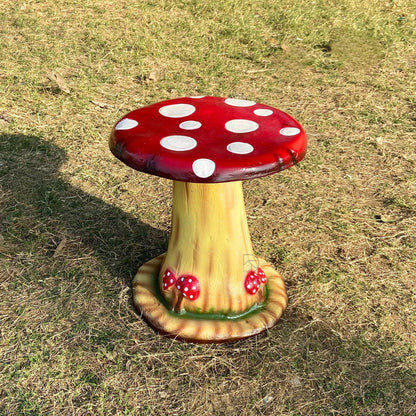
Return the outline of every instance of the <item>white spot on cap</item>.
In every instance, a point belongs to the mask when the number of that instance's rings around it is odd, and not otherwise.
[[[259,124],[253,121],[244,119],[236,119],[228,121],[225,125],[225,128],[229,131],[235,133],[246,133],[254,131],[258,129],[259,128]]]
[[[225,103],[231,106],[242,107],[249,107],[254,105],[257,104],[253,101],[239,99],[227,98],[225,101]]]
[[[190,115],[196,111],[196,109],[193,105],[187,104],[172,104],[160,108],[158,112],[164,116],[171,118],[178,118],[185,117]]]
[[[197,141],[191,137],[182,135],[170,135],[172,136],[167,136],[163,138],[160,142],[161,146],[169,150],[176,151],[185,151],[193,149],[197,146]]]
[[[292,136],[296,135],[300,133],[300,129],[299,129],[295,127],[285,127],[280,130],[280,134],[281,134],[285,136]]]
[[[210,176],[214,173],[215,169],[215,164],[212,160],[204,158],[202,158],[194,161],[192,165],[192,168],[196,176],[200,177],[201,178],[206,178]]]
[[[126,118],[122,120],[116,125],[115,130],[128,130],[133,128],[137,126],[139,123],[135,120],[127,118]]]
[[[228,145],[227,148],[228,151],[235,154],[247,154],[251,153],[254,149],[253,146],[248,143],[240,142],[233,142]]]
[[[206,96],[191,96],[188,98],[198,99],[203,98]]]
[[[202,124],[200,122],[192,120],[182,122],[179,126],[180,128],[186,130],[194,130],[200,128]]]
[[[273,112],[273,111],[269,109],[256,109],[255,111],[254,109],[254,114],[258,115],[259,116],[268,116],[274,113]]]
[[[188,286],[187,288],[186,286],[184,289],[185,292],[188,292],[189,290]]]

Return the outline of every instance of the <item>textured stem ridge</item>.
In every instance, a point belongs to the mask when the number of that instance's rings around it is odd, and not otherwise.
[[[184,310],[191,312],[212,313],[240,313],[249,309],[255,304],[261,304],[265,298],[263,289],[253,295],[247,293],[244,286],[245,275],[251,270],[257,270],[259,260],[254,256],[247,222],[241,181],[213,184],[200,184],[175,181],[173,187],[172,228],[167,252],[159,274],[159,283],[160,291],[173,311]],[[182,275],[192,275],[198,280],[200,287],[200,295],[195,301],[178,294],[175,287],[165,290],[162,283],[162,276],[167,269],[172,270],[178,278]]]

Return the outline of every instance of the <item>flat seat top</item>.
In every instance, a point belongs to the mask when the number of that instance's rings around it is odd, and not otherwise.
[[[112,131],[110,139],[110,148],[116,157],[134,169],[151,174],[175,180],[187,182],[215,183],[249,179],[264,176],[287,169],[302,160],[306,152],[306,135],[301,125],[289,115],[275,108],[252,101],[228,98],[205,97],[187,97],[164,101],[132,111],[117,122]]]

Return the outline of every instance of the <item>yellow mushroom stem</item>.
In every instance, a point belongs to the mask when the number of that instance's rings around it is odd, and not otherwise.
[[[171,233],[167,252],[159,274],[159,289],[172,310],[178,312],[183,311],[207,313],[241,313],[248,310],[255,304],[261,304],[264,299],[264,291],[260,290],[254,295],[247,293],[244,283],[247,273],[251,270],[257,271],[258,261],[253,252],[246,216],[241,181],[234,182],[210,184],[189,183],[173,181],[173,200]],[[200,286],[200,296],[195,300],[186,299],[174,285],[165,291],[162,284],[163,273],[168,269],[172,270],[178,279],[181,275],[193,275],[198,279]]]

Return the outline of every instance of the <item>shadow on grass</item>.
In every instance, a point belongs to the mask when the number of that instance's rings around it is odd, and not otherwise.
[[[33,136],[2,134],[0,138],[0,183],[3,195],[0,212],[1,217],[0,232],[4,239],[14,240],[13,244],[18,251],[38,250],[33,255],[35,261],[37,253],[42,257],[53,257],[59,247],[59,243],[64,241],[67,248],[72,241],[78,244],[78,258],[84,254],[93,256],[108,270],[111,275],[121,277],[128,285],[140,264],[160,254],[166,249],[168,238],[167,233],[142,223],[119,209],[104,202],[74,187],[59,177],[58,170],[61,164],[66,161],[65,151],[57,146]]]
[[[281,343],[278,350],[267,349],[267,358],[272,362],[274,354],[280,354],[292,369],[282,374],[278,373],[273,375],[276,379],[287,377],[287,373],[292,374],[287,381],[295,388],[288,391],[287,409],[295,413],[298,408],[305,408],[305,414],[328,415],[338,414],[349,415],[405,415],[416,414],[416,402],[414,396],[416,385],[416,374],[412,365],[414,358],[411,346],[399,342],[396,337],[377,331],[373,333],[367,328],[361,328],[361,333],[351,334],[348,329],[336,324],[330,319],[315,319],[290,312],[286,317],[287,344]]]

